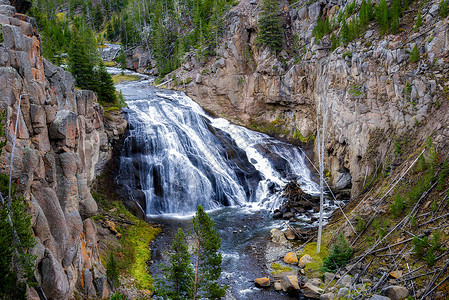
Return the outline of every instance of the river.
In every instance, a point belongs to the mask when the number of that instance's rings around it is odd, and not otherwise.
[[[164,224],[163,233],[158,236],[152,247],[153,256],[150,268],[154,276],[160,272],[156,266],[166,258],[165,252],[169,249],[174,234],[179,226],[188,230],[197,205],[201,205],[207,210],[214,221],[222,239],[223,269],[221,282],[229,285],[226,299],[290,299],[291,296],[276,291],[260,289],[254,286],[254,278],[270,276],[269,263],[265,250],[269,242],[269,231],[273,228],[282,228],[284,221],[272,219],[271,211],[280,205],[282,187],[290,180],[297,180],[303,190],[311,194],[317,194],[319,189],[306,165],[304,152],[297,147],[274,139],[266,135],[232,124],[224,119],[208,116],[198,104],[181,92],[160,89],[150,85],[151,77],[140,75],[140,80],[118,84],[116,88],[124,95],[128,107],[124,109],[129,127],[129,134],[124,143],[117,183],[129,191],[129,197],[133,198],[139,192],[144,198],[140,206],[150,221]],[[305,216],[297,221],[303,226],[316,226],[309,217]],[[326,219],[335,207],[326,202]],[[119,69],[109,67],[108,72],[117,73]]]

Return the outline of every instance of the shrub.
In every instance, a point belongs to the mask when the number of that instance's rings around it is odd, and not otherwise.
[[[112,287],[118,287],[120,283],[119,278],[119,273],[117,261],[113,252],[110,252],[108,256],[107,262],[106,265],[106,276],[110,283]],[[119,299],[121,298],[116,298]]]
[[[445,18],[449,15],[449,11],[447,1],[445,0],[441,0],[440,4],[439,5],[439,15],[441,18]]]
[[[417,44],[415,44],[411,52],[410,57],[410,62],[415,63],[419,61],[420,60],[420,56],[419,51],[416,45]]]
[[[347,264],[353,253],[353,249],[349,245],[346,239],[343,234],[340,234],[337,239],[336,243],[332,247],[328,256],[324,259],[322,269],[324,271],[331,272],[335,272],[339,267]]]
[[[430,246],[427,236],[426,236],[422,238],[416,237],[414,237],[412,241],[413,247],[414,245],[415,254],[417,257],[421,257],[425,254],[426,248]]]
[[[420,28],[423,24],[421,12],[420,10],[418,13],[416,22],[414,27],[414,31],[417,32],[419,31],[419,26]]]
[[[111,294],[110,300],[126,300],[125,296],[121,294],[117,293],[116,293],[112,295]]]
[[[399,216],[403,213],[405,206],[405,204],[401,194],[397,194],[393,203],[390,209],[391,214],[396,217]]]
[[[366,227],[366,223],[362,218],[358,217],[356,219],[356,231],[359,232],[363,231]]]

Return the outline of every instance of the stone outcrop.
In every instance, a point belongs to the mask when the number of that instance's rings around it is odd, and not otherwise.
[[[108,296],[108,290],[105,278],[105,271],[99,257],[95,224],[88,218],[97,212],[97,205],[90,192],[90,186],[109,156],[108,140],[103,121],[103,112],[96,100],[94,92],[75,89],[75,81],[69,72],[48,62],[42,57],[40,40],[34,20],[17,12],[13,6],[7,6],[6,0],[2,0],[0,19],[4,41],[0,44],[0,112],[5,112],[6,117],[2,122],[6,137],[7,143],[0,155],[0,173],[9,172],[15,124],[18,123],[17,136],[12,168],[12,180],[17,183],[17,191],[24,196],[28,203],[37,244],[31,252],[37,256],[36,265],[36,276],[48,299],[71,299],[75,290],[89,299],[98,295]]]
[[[182,67],[176,71],[178,82],[189,82],[185,87],[187,93],[207,110],[227,117],[240,124],[262,129],[268,124],[279,129],[278,135],[294,140],[293,132],[298,140],[305,141],[316,134],[316,115],[322,116],[323,104],[325,108],[326,167],[330,172],[332,186],[341,189],[351,189],[355,195],[363,188],[365,179],[375,172],[384,161],[392,139],[402,140],[411,132],[417,144],[424,142],[425,138],[435,132],[433,139],[435,143],[445,143],[449,136],[447,95],[449,67],[448,57],[449,45],[449,19],[439,19],[432,9],[439,1],[432,1],[424,6],[421,13],[426,16],[424,26],[416,33],[411,30],[404,34],[380,36],[374,25],[366,31],[363,38],[330,52],[330,40],[326,37],[316,44],[312,32],[320,15],[333,17],[351,0],[306,2],[290,7],[287,3],[283,4],[284,30],[286,34],[286,46],[290,52],[283,51],[277,55],[262,47],[256,45],[258,6],[255,1],[243,0],[232,9],[227,17],[228,24],[224,36],[216,50],[216,58],[203,62],[193,54],[186,54]],[[410,51],[416,43],[423,58],[417,63],[410,63]],[[174,88],[177,82],[170,82]]]

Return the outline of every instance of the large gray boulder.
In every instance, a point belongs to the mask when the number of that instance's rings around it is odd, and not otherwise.
[[[408,297],[409,293],[408,289],[402,286],[388,286],[382,290],[382,294],[388,297],[393,300],[400,300]]]

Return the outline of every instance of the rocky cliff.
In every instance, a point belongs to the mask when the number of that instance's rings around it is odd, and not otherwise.
[[[17,191],[24,195],[29,205],[29,212],[32,216],[32,224],[37,244],[31,252],[37,256],[36,265],[36,276],[48,299],[72,299],[74,290],[88,298],[109,296],[104,268],[99,258],[95,223],[89,218],[97,212],[97,205],[91,195],[89,187],[97,174],[101,171],[110,154],[108,140],[103,121],[103,112],[96,100],[94,92],[76,89],[74,79],[69,72],[53,65],[42,57],[40,39],[34,20],[22,14],[17,13],[14,7],[9,5],[8,0],[0,0],[0,20],[2,36],[0,47],[0,110],[6,112],[6,118],[1,121],[4,128],[7,142],[0,156],[0,172],[9,172],[13,140],[16,140],[12,166],[12,180],[17,183]],[[34,290],[29,290],[29,298],[38,297]],[[19,127],[15,133],[16,121]]]
[[[352,188],[353,195],[360,192],[370,175],[378,171],[380,165],[385,165],[394,143],[413,140],[412,147],[420,144],[431,134],[441,149],[449,137],[448,123],[449,55],[449,20],[438,18],[438,1],[430,1],[424,4],[421,11],[424,23],[416,33],[412,30],[418,7],[413,7],[401,20],[402,29],[399,34],[381,36],[374,21],[358,40],[330,51],[330,39],[326,36],[317,44],[313,35],[313,30],[319,18],[334,17],[351,1],[340,0],[300,1],[291,6],[285,2],[282,6],[286,51],[276,54],[256,44],[259,7],[255,1],[243,0],[232,9],[227,17],[228,25],[213,60],[204,60],[193,54],[186,55],[182,68],[176,71],[176,80],[169,82],[172,87],[183,85],[187,93],[206,109],[233,120],[237,123],[293,140],[306,142],[316,136],[316,116],[322,117],[323,105],[325,114],[325,167],[334,187],[339,189]],[[415,44],[419,48],[421,59],[418,63],[410,63],[410,53]]]

